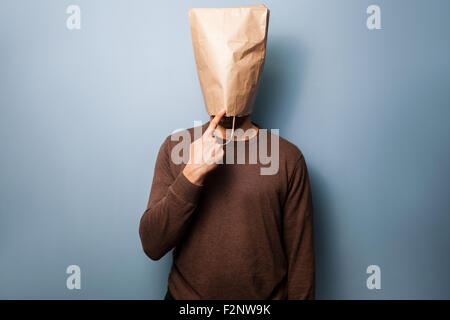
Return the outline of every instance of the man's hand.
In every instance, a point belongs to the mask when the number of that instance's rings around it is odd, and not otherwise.
[[[217,113],[200,139],[198,139],[191,143],[190,150],[189,160],[183,171],[183,173],[188,180],[194,184],[198,185],[202,185],[206,174],[218,166],[218,162],[222,159],[224,154],[223,147],[216,139],[213,134],[221,119],[227,111],[224,109]]]

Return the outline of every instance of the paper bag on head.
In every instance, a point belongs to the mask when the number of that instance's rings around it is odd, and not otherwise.
[[[262,74],[264,65],[266,48],[269,15],[269,11],[263,4],[246,6],[223,8],[201,8],[189,9],[189,15],[192,40],[198,75],[208,115],[216,115],[221,109],[226,108],[226,116],[243,116],[251,114],[255,100],[257,90]]]

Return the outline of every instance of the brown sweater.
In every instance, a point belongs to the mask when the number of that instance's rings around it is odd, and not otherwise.
[[[260,175],[260,168],[269,166],[260,163],[252,164],[236,164],[236,150],[234,164],[221,164],[206,176],[203,186],[192,184],[182,173],[185,164],[174,164],[171,160],[171,150],[179,141],[171,141],[169,135],[162,145],[158,154],[148,206],[141,219],[139,231],[144,251],[152,260],[158,260],[174,247],[173,262],[168,281],[169,289],[174,299],[315,299],[315,268],[313,230],[313,210],[309,179],[304,157],[297,147],[283,138],[279,137],[279,172],[274,175]],[[246,150],[260,139],[260,133],[247,141],[233,141],[235,150],[238,144],[245,144]],[[203,132],[209,123],[202,125]],[[193,138],[193,127],[189,131]],[[271,147],[269,131],[269,152]]]

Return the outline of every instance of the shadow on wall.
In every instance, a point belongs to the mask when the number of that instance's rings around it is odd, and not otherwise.
[[[296,39],[280,36],[273,37],[269,36],[264,70],[255,104],[252,120],[263,128],[279,128],[281,136],[289,127],[293,133],[298,124],[292,114],[302,115],[301,104],[300,104],[303,85],[303,81],[305,77],[307,49]],[[334,258],[332,240],[336,238],[333,220],[331,204],[329,200],[330,191],[327,186],[326,178],[321,175],[319,169],[312,163],[308,161],[308,167],[313,195],[315,221],[316,273],[317,298],[328,298],[338,296],[338,288],[329,288],[330,284],[334,283],[330,277],[334,276],[327,271]],[[299,113],[294,112],[300,107]]]
[[[298,107],[298,103],[301,93],[304,70],[306,63],[305,51],[300,42],[294,39],[283,36],[277,36],[272,39],[269,34],[267,45],[266,58],[261,82],[258,91],[252,116],[252,120],[263,128],[281,128],[280,132],[285,128],[294,125],[292,122],[292,110]]]
[[[313,163],[308,163],[308,169],[313,197],[314,213],[315,251],[316,261],[316,299],[337,299],[339,296],[339,289],[332,285],[336,283],[335,278],[339,271],[335,269],[341,265],[333,262],[337,257],[334,245],[335,243],[334,239],[338,239],[335,220],[332,200],[330,196],[331,192],[329,189],[326,179],[319,170]],[[334,273],[330,273],[330,270],[334,270]]]

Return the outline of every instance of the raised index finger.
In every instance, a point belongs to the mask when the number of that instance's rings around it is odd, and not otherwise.
[[[212,120],[211,120],[209,125],[207,129],[209,131],[213,131],[218,125],[221,119],[225,114],[226,113],[226,109],[222,109],[222,110],[218,112]]]

